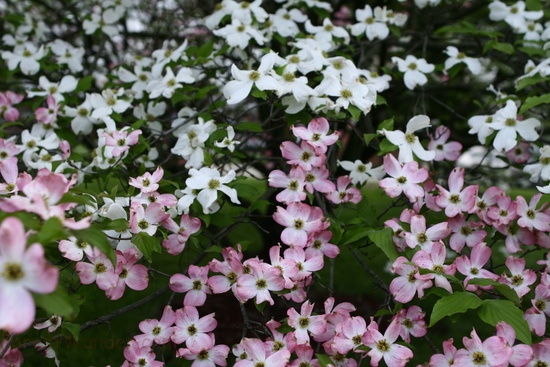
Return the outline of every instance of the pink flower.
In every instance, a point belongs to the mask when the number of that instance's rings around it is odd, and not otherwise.
[[[209,314],[200,318],[197,309],[193,306],[185,306],[181,309],[176,310],[175,315],[175,326],[173,327],[171,339],[175,344],[181,344],[185,342],[187,347],[193,350],[198,350],[209,341],[209,335],[217,326],[217,322],[214,318],[214,313]]]
[[[451,231],[448,227],[448,223],[446,222],[439,223],[426,230],[426,220],[424,216],[418,215],[414,215],[411,219],[411,232],[405,234],[405,239],[408,246],[415,249],[418,246],[425,251],[429,252],[434,241],[438,241],[448,236]]]
[[[329,243],[332,237],[332,232],[327,230],[322,230],[324,231],[315,232],[309,240],[306,250],[306,254],[311,253],[321,253],[326,256],[330,258],[335,258],[339,254],[340,250],[336,245]]]
[[[512,348],[508,344],[505,339],[498,336],[492,336],[482,342],[474,329],[471,334],[472,339],[465,337],[463,339],[463,343],[466,349],[462,349],[457,352],[454,366],[459,367],[471,367],[472,365],[494,367],[501,366],[508,362],[513,352]]]
[[[290,353],[287,349],[280,350],[272,354],[268,354],[262,341],[258,339],[252,339],[244,338],[240,344],[247,357],[244,359],[240,360],[235,363],[234,367],[254,367],[258,366],[269,367],[286,367],[290,359]]]
[[[96,282],[98,287],[102,290],[107,290],[116,286],[119,278],[115,273],[113,265],[107,257],[96,248],[94,248],[91,254],[87,255],[87,257],[91,263],[79,262],[75,265],[75,269],[79,276],[82,284],[89,284]]]
[[[509,364],[515,367],[519,367],[526,366],[533,358],[533,349],[529,346],[524,344],[520,344],[514,345],[516,338],[516,334],[514,328],[510,325],[503,321],[499,321],[496,326],[496,335],[505,339],[509,346],[512,347],[513,353],[509,360]]]
[[[230,350],[228,346],[224,345],[214,345],[215,343],[214,335],[212,334],[201,344],[195,348],[189,346],[187,349],[183,348],[179,349],[177,353],[177,357],[182,357],[188,360],[193,360],[192,367],[214,367],[217,365],[223,367],[227,365],[227,358]]]
[[[449,367],[454,366],[454,362],[456,357],[457,349],[453,344],[453,338],[443,342],[443,348],[444,354],[436,354],[431,357],[429,367]]]
[[[328,146],[334,144],[338,139],[338,131],[328,135],[329,127],[329,122],[324,118],[320,117],[310,121],[307,127],[296,127],[292,126],[292,131],[295,136],[307,142],[315,148],[319,153],[326,153]]]
[[[465,245],[472,247],[484,240],[487,234],[485,230],[475,229],[483,226],[482,222],[467,221],[463,213],[456,216],[448,219],[449,226],[453,233],[450,238],[449,243],[451,248],[455,251],[459,253],[461,252]]]
[[[136,234],[143,231],[152,236],[156,233],[159,223],[168,218],[169,214],[164,211],[164,206],[159,203],[151,203],[145,210],[141,204],[135,201],[131,203],[130,212],[130,219],[129,224],[130,228],[130,232]]]
[[[428,269],[434,271],[435,273],[426,274],[435,281],[435,286],[446,289],[449,293],[453,293],[453,291],[449,281],[443,274],[454,275],[456,270],[455,264],[445,265],[446,255],[446,248],[444,244],[440,242],[434,243],[429,252],[422,250],[415,253],[412,259],[413,263],[417,264],[418,267]]]
[[[141,130],[135,130],[128,134],[128,130],[122,129],[124,130],[115,130],[110,133],[104,132],[105,144],[109,149],[110,155],[113,157],[119,157],[128,150],[129,150],[130,146],[137,144],[139,136],[142,132]]]
[[[340,353],[344,355],[351,350],[354,350],[362,345],[362,336],[366,333],[367,327],[365,320],[359,316],[347,318],[341,323],[337,324],[335,330],[337,333],[333,340],[334,348]]]
[[[536,207],[542,195],[540,192],[531,198],[529,205],[527,205],[526,200],[521,196],[517,196],[516,200],[517,206],[517,214],[519,218],[517,222],[520,227],[526,228],[531,230],[535,229],[541,231],[546,232],[550,231],[550,215],[542,212],[546,205],[537,210]]]
[[[432,278],[430,274],[421,275],[419,272],[417,267],[412,265],[406,264],[409,260],[402,256],[394,261],[391,271],[398,274],[400,276],[393,279],[390,285],[390,291],[392,295],[397,302],[406,303],[412,300],[416,293],[418,293],[418,297],[422,298],[424,293],[424,289],[430,288],[432,285],[431,278]]]
[[[274,302],[269,291],[281,291],[285,285],[285,280],[281,275],[279,269],[264,263],[259,263],[253,266],[249,266],[251,270],[249,274],[244,274],[238,277],[237,282],[236,293],[241,299],[246,300],[256,298],[256,303],[260,304],[266,301],[272,306]]]
[[[410,343],[410,335],[418,338],[423,336],[427,333],[427,329],[426,324],[424,320],[425,314],[420,307],[416,306],[412,306],[407,309],[402,309],[396,314],[392,320],[395,320],[401,325],[399,333],[402,339],[408,343]]]
[[[478,185],[471,185],[462,190],[464,183],[464,169],[460,167],[456,167],[451,173],[449,177],[449,191],[439,185],[435,185],[440,190],[440,195],[435,199],[435,203],[440,207],[445,210],[445,214],[449,217],[453,217],[463,212],[471,213],[475,208],[478,189]]]
[[[286,189],[277,194],[276,199],[277,201],[285,204],[289,204],[293,202],[300,202],[306,199],[306,194],[304,190],[305,182],[305,173],[300,167],[296,166],[289,171],[288,177],[283,171],[275,170],[270,172],[268,180],[269,186]]]
[[[24,96],[10,91],[4,93],[0,93],[0,113],[2,113],[4,118],[7,122],[11,122],[15,121],[19,118],[20,114],[18,110],[12,106],[19,103],[23,100]]]
[[[337,178],[336,190],[326,194],[326,196],[332,203],[337,204],[351,202],[356,204],[361,201],[362,197],[360,190],[352,186],[348,187],[351,183],[352,180],[347,176],[341,176]]]
[[[478,287],[475,285],[468,284],[468,281],[475,278],[488,279],[494,280],[499,279],[497,275],[483,268],[484,265],[488,262],[491,255],[491,248],[484,243],[481,243],[473,247],[469,259],[466,254],[454,260],[457,269],[461,274],[465,275],[464,284],[469,291],[474,291]]]
[[[529,286],[533,284],[536,281],[537,277],[534,271],[530,269],[525,270],[525,260],[521,258],[514,258],[513,256],[509,256],[506,261],[506,265],[510,271],[511,275],[510,276],[503,274],[499,279],[500,282],[508,285],[517,293],[520,298],[527,294],[530,290]]]
[[[130,178],[129,184],[141,190],[142,193],[149,193],[157,191],[159,187],[158,182],[162,179],[164,172],[162,168],[158,167],[153,174],[147,172],[140,176],[136,178]]]
[[[190,265],[188,271],[189,277],[182,274],[174,274],[170,279],[170,287],[173,291],[181,293],[186,293],[184,300],[184,306],[203,306],[206,300],[207,294],[211,294],[211,291],[207,284],[209,267],[208,266],[200,267],[194,265]]]
[[[299,146],[294,143],[289,141],[284,141],[281,145],[282,156],[288,160],[286,164],[293,165],[297,165],[305,171],[310,171],[314,167],[319,167],[323,165],[326,159],[325,155],[315,150],[315,148],[304,141]]]
[[[163,314],[160,320],[152,319],[143,320],[139,325],[139,329],[144,333],[135,336],[135,340],[142,346],[151,346],[155,343],[160,345],[168,343],[171,339],[173,332],[172,326],[174,323],[176,318],[171,306],[166,306],[164,309]]]
[[[124,356],[130,364],[127,366],[137,366],[135,365],[146,367],[163,367],[164,363],[160,361],[155,361],[156,357],[154,353],[149,346],[145,346],[141,345],[136,341],[132,339],[124,350]]]
[[[403,167],[393,155],[388,154],[384,158],[384,169],[391,178],[386,178],[380,181],[379,185],[385,192],[389,196],[393,198],[399,196],[402,192],[406,195],[410,202],[413,203],[424,197],[424,189],[418,184],[424,182],[428,177],[428,172],[426,169],[418,167],[418,163],[414,161],[406,163]]]
[[[371,358],[371,366],[375,367],[379,365],[379,361],[383,358],[388,367],[404,367],[408,361],[413,357],[413,353],[409,348],[395,343],[399,335],[400,326],[396,321],[392,321],[386,330],[383,336],[378,329],[378,325],[371,316],[371,321],[363,338],[363,343],[372,349],[367,353]]]
[[[35,316],[35,305],[31,293],[47,294],[53,292],[57,286],[59,272],[57,268],[47,263],[42,245],[36,243],[31,245],[27,248],[26,244],[27,240],[24,227],[20,220],[13,217],[5,218],[0,226],[0,328],[11,333],[22,333],[31,326]]]
[[[140,257],[136,249],[131,248],[123,252],[117,251],[117,265],[114,273],[118,276],[118,280],[115,286],[107,290],[106,293],[107,297],[112,300],[116,300],[122,297],[127,286],[131,289],[139,291],[146,289],[148,285],[148,270],[144,265],[136,264]]]
[[[318,207],[313,207],[303,203],[290,203],[287,208],[277,207],[277,211],[273,215],[273,219],[279,224],[286,227],[281,234],[281,238],[282,242],[290,246],[296,246],[305,247],[308,241],[308,235],[318,231],[328,228],[328,223],[323,221],[323,211]]]
[[[185,214],[183,214],[180,220],[179,226],[172,218],[168,217],[162,222],[162,226],[173,233],[164,240],[162,244],[169,254],[176,255],[182,252],[187,241],[191,235],[198,232],[201,227],[201,222],[199,218],[195,218]]]
[[[447,142],[450,136],[451,130],[447,127],[442,125],[437,127],[435,134],[430,136],[430,141],[428,144],[428,150],[435,152],[435,161],[441,161],[445,160],[450,161],[456,161],[460,155],[462,148],[462,144],[458,142],[453,141]]]
[[[57,118],[58,111],[60,107],[55,100],[54,95],[48,95],[47,100],[47,107],[40,107],[36,109],[35,114],[36,121],[46,124],[50,125],[56,122]]]
[[[294,333],[298,344],[304,344],[309,343],[309,337],[308,330],[313,336],[323,334],[326,330],[326,321],[322,315],[312,316],[313,306],[308,300],[302,304],[300,314],[293,308],[288,309],[287,313],[288,317],[288,325],[295,329]]]

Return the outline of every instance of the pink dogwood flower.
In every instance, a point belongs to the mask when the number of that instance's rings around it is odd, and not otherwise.
[[[392,321],[395,320],[401,325],[399,334],[402,339],[408,343],[410,343],[410,337],[411,335],[417,338],[424,336],[427,332],[427,328],[426,323],[424,320],[425,314],[420,307],[416,306],[412,306],[407,309],[401,309],[394,317]]]
[[[201,348],[201,346],[207,343],[209,338],[209,334],[217,328],[217,322],[214,317],[214,313],[209,314],[200,318],[199,311],[193,306],[185,306],[182,308],[175,311],[175,326],[172,327],[172,331],[171,340],[177,344],[181,344],[185,342],[187,347],[193,350],[197,350]]]
[[[171,306],[166,306],[164,309],[163,314],[160,320],[152,319],[143,320],[139,325],[139,329],[144,334],[137,335],[134,337],[140,345],[147,346],[152,346],[154,342],[159,345],[168,343],[171,339],[173,332],[172,326],[174,323],[176,318]]]
[[[131,148],[129,147],[138,143],[139,135],[143,132],[140,130],[135,130],[129,133],[125,128],[121,130],[116,130],[109,133],[104,132],[103,136],[105,139],[105,144],[110,154],[105,154],[116,158],[121,156]]]
[[[258,305],[266,301],[271,305],[275,303],[269,291],[281,291],[285,285],[285,280],[281,275],[279,269],[264,263],[259,263],[253,266],[250,266],[251,272],[238,277],[237,282],[236,292],[239,297],[244,300],[255,298]]]
[[[388,154],[384,158],[384,168],[386,172],[390,177],[384,179],[379,182],[379,186],[383,189],[388,196],[394,198],[404,193],[411,203],[417,202],[420,198],[424,197],[424,189],[418,184],[425,181],[428,177],[428,171],[424,168],[419,168],[418,163],[414,161],[406,163],[402,166],[393,155]]]
[[[282,242],[290,246],[294,246],[305,247],[308,241],[308,236],[313,233],[328,228],[328,222],[323,222],[323,213],[320,207],[313,207],[303,203],[290,203],[287,208],[277,207],[277,211],[273,215],[273,219],[279,224],[286,227],[281,234],[281,238]]]
[[[321,153],[326,153],[328,146],[333,145],[337,141],[339,136],[338,132],[333,132],[332,134],[328,134],[329,128],[329,123],[325,118],[319,117],[310,121],[307,127],[296,127],[292,126],[292,131],[295,136],[307,142],[311,145],[314,146],[317,151]]]
[[[422,298],[424,294],[424,290],[432,286],[431,279],[433,277],[429,274],[420,275],[418,267],[407,264],[410,261],[405,257],[401,256],[395,260],[390,271],[399,275],[399,277],[393,279],[389,288],[392,295],[397,302],[406,303],[412,300],[416,293],[418,293],[418,297]]]
[[[35,113],[35,117],[38,122],[45,124],[50,125],[56,122],[58,113],[60,106],[55,100],[54,95],[49,95],[47,98],[47,107],[40,107],[36,109]]]
[[[448,142],[451,132],[449,128],[445,126],[441,125],[436,128],[435,134],[430,136],[430,141],[428,144],[428,149],[435,152],[434,161],[456,161],[460,155],[462,148],[462,144],[454,141]]]
[[[186,293],[184,300],[184,306],[200,306],[204,305],[208,294],[211,294],[211,289],[207,286],[209,266],[201,267],[190,265],[188,271],[189,277],[182,274],[174,274],[170,279],[170,287],[173,291],[181,293]]]
[[[512,349],[504,338],[497,336],[490,337],[482,342],[474,329],[471,333],[471,339],[466,337],[463,338],[463,343],[466,349],[461,349],[457,351],[454,366],[459,367],[469,367],[473,365],[487,367],[496,367],[501,366],[508,362],[513,353]]]
[[[224,345],[215,345],[214,335],[212,333],[201,345],[194,348],[189,346],[188,348],[180,348],[177,353],[177,357],[182,357],[188,360],[193,360],[191,367],[215,367],[216,365],[224,367],[227,365],[227,358],[230,350],[228,346]]]
[[[12,106],[19,103],[24,99],[24,96],[11,91],[8,91],[4,93],[0,93],[0,112],[3,116],[3,117],[7,122],[11,122],[16,121],[20,115],[19,110]]]
[[[517,206],[517,214],[519,218],[517,223],[520,227],[527,228],[531,230],[535,229],[541,231],[546,232],[550,231],[550,216],[543,211],[546,205],[537,210],[536,207],[543,194],[537,193],[531,199],[528,206],[525,199],[521,196],[517,196],[516,200]]]
[[[264,343],[258,339],[254,339],[244,338],[240,344],[244,352],[246,353],[247,358],[240,360],[235,363],[234,367],[255,367],[259,366],[268,367],[286,367],[290,359],[290,352],[285,349],[269,354],[265,347]]]
[[[406,347],[395,343],[395,342],[399,336],[400,326],[398,322],[392,321],[383,335],[379,330],[378,325],[371,316],[371,321],[367,328],[367,330],[362,339],[364,344],[372,349],[367,353],[371,358],[370,364],[374,367],[378,366],[381,359],[384,359],[384,361],[388,367],[404,367],[409,360],[413,357],[412,351]]]
[[[320,167],[325,163],[326,157],[324,154],[316,151],[315,147],[304,141],[299,146],[293,142],[285,141],[281,145],[282,156],[288,160],[286,164],[293,165],[297,165],[305,171],[310,171],[314,167]]]
[[[306,344],[310,342],[309,334],[310,332],[313,336],[323,334],[326,330],[326,321],[323,315],[312,315],[313,307],[315,305],[307,301],[302,304],[300,314],[293,308],[288,309],[287,313],[288,317],[288,325],[295,329],[294,335],[298,344]]]
[[[464,284],[466,286],[466,290],[473,291],[478,288],[476,285],[468,284],[468,281],[475,278],[488,279],[497,280],[499,276],[483,268],[488,261],[492,253],[491,248],[484,243],[480,243],[472,248],[470,256],[464,255],[454,260],[457,269],[461,274],[465,275]]]
[[[149,279],[147,268],[143,265],[136,263],[141,256],[136,249],[131,248],[123,252],[117,251],[117,265],[115,269],[115,273],[118,278],[116,285],[106,291],[107,297],[112,300],[116,300],[121,298],[127,286],[131,289],[138,291],[143,290],[147,288]]]
[[[31,292],[45,294],[53,292],[57,287],[59,272],[57,268],[49,264],[46,260],[43,247],[36,243],[26,247],[27,238],[24,226],[18,218],[8,217],[1,222],[0,227],[0,328],[9,332],[18,334],[23,332],[31,326],[35,316],[35,305]]]
[[[478,185],[471,185],[463,189],[464,181],[464,169],[460,167],[456,167],[451,173],[448,180],[449,186],[449,191],[439,185],[435,185],[440,190],[440,195],[435,199],[435,203],[440,207],[445,210],[445,214],[449,217],[454,217],[463,212],[469,213],[473,211],[475,207],[478,189]]]
[[[161,167],[157,167],[157,168],[153,174],[146,172],[142,175],[136,178],[130,178],[129,184],[141,190],[142,193],[149,193],[154,192],[158,190],[159,186],[158,182],[163,178],[164,171]]]

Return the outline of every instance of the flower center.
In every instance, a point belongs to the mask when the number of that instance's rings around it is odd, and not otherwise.
[[[265,279],[259,279],[256,281],[256,285],[257,289],[265,289],[267,287],[267,283]]]
[[[11,281],[16,281],[24,277],[24,273],[22,269],[20,264],[16,263],[13,263],[7,262],[4,267],[4,272],[3,270],[2,275],[6,280]]]
[[[214,190],[218,188],[220,185],[220,184],[219,180],[215,179],[211,179],[208,183],[208,187],[210,190]]]
[[[486,362],[486,358],[482,352],[478,351],[476,352],[474,352],[472,356],[472,361],[477,365],[485,365],[487,361]]]
[[[387,352],[390,348],[390,344],[384,339],[379,341],[376,344],[377,348],[382,352]]]
[[[309,318],[307,318],[303,317],[305,318],[300,318],[298,322],[299,326],[302,328],[307,328],[309,324]]]

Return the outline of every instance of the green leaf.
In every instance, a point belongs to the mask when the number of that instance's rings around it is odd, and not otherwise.
[[[378,230],[372,229],[367,231],[369,239],[379,248],[383,251],[388,258],[392,262],[400,256],[397,252],[396,247],[392,239],[393,233],[392,228],[385,228]]]
[[[59,218],[55,217],[50,217],[42,226],[36,237],[36,241],[40,242],[43,245],[47,245],[54,241],[64,239],[68,237],[68,235],[64,227]]]
[[[543,8],[543,6],[540,0],[526,0],[526,6],[528,10],[535,11],[542,10]]]
[[[259,122],[245,121],[247,122],[241,122],[237,125],[235,126],[235,130],[240,131],[258,132],[262,132],[264,130]]]
[[[67,330],[77,343],[79,338],[81,326],[78,324],[76,324],[68,322],[64,322],[61,324],[61,328]]]
[[[376,100],[375,105],[387,105],[387,103],[386,99],[379,94],[376,96]]]
[[[499,291],[502,295],[519,306],[521,302],[516,292],[511,288],[508,285],[500,283],[496,281],[489,279],[474,278],[469,281],[468,284],[472,284],[484,286],[493,286],[495,290]]]
[[[529,326],[523,317],[523,312],[513,303],[507,300],[499,300],[489,299],[483,301],[481,306],[478,310],[478,314],[481,320],[495,327],[499,321],[505,321],[513,327],[516,333],[516,338],[527,344],[531,344],[532,342]]]
[[[438,300],[435,304],[431,314],[430,323],[428,327],[432,326],[444,317],[453,315],[459,313],[463,313],[470,309],[476,309],[482,305],[482,300],[474,294],[469,292],[456,292]]]
[[[119,218],[121,219],[112,220],[108,220],[103,223],[103,229],[108,230],[113,230],[117,232],[122,232],[128,229],[128,220],[127,220],[123,218]]]
[[[62,286],[58,285],[57,289],[53,292],[49,294],[41,294],[33,293],[33,297],[35,301],[36,305],[44,309],[49,313],[53,315],[59,315],[65,318],[75,317],[78,309],[73,303],[69,295],[66,291]]]
[[[522,105],[518,113],[518,114],[522,114],[526,112],[528,110],[532,108],[542,104],[546,104],[550,103],[550,93],[549,93],[542,95],[538,96],[528,97]]]
[[[133,236],[131,241],[143,254],[148,261],[152,263],[152,256],[153,252],[160,253],[162,249],[160,244],[160,240],[156,238],[151,236],[145,232],[139,232]]]
[[[544,82],[548,82],[550,81],[549,77],[534,76],[532,77],[523,78],[516,82],[516,91],[519,91],[529,86],[540,83]]]
[[[358,121],[360,117],[362,111],[358,108],[355,106],[350,104],[347,108],[351,115],[353,120],[356,121]]]
[[[385,137],[380,143],[379,147],[380,151],[379,151],[378,155],[384,155],[390,152],[392,152],[398,149],[399,148],[395,145],[391,143]]]
[[[90,89],[91,85],[92,85],[93,77],[92,75],[89,75],[82,78],[78,81],[77,86],[74,92],[75,94],[78,92],[84,92]]]
[[[327,367],[328,365],[332,365],[334,366],[335,364],[328,355],[320,354],[316,354],[316,356],[321,367]]]
[[[494,49],[502,52],[509,55],[513,54],[515,51],[515,50],[512,44],[506,43],[501,43],[497,42],[493,44],[492,48]]]
[[[59,201],[59,203],[76,203],[82,205],[95,205],[96,203],[93,197],[89,195],[85,194],[79,194],[65,193]]]
[[[358,241],[369,236],[369,232],[370,228],[365,228],[362,224],[361,226],[355,227],[349,228],[351,229],[346,229],[343,235],[342,236],[341,241],[339,245],[342,246],[350,244]]]
[[[383,121],[378,125],[377,130],[381,130],[385,129],[391,131],[395,130],[394,129],[394,121],[393,117]]]
[[[365,141],[365,145],[368,146],[373,139],[379,135],[375,133],[370,133],[368,134],[364,134],[363,136]]]
[[[93,224],[88,228],[80,230],[74,230],[70,233],[80,241],[86,242],[91,245],[99,249],[102,253],[106,255],[115,266],[116,264],[116,256],[114,251],[105,234],[96,224]]]

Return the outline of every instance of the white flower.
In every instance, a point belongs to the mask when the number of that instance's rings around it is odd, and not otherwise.
[[[415,0],[415,4],[421,9],[428,5],[433,6],[435,6],[439,4],[441,0]]]
[[[333,37],[338,38],[344,39],[344,43],[349,43],[350,37],[347,31],[343,27],[334,25],[329,18],[324,18],[322,26],[313,26],[309,19],[305,23],[305,28],[308,33],[313,34],[316,40],[328,42],[333,45]]]
[[[416,86],[424,86],[427,82],[427,78],[424,74],[433,72],[436,67],[432,64],[428,64],[425,59],[418,59],[411,55],[407,55],[405,60],[398,57],[392,57],[392,62],[397,63],[399,71],[404,72],[404,82],[407,88],[411,90],[415,89]]]
[[[293,9],[289,10],[287,9],[281,8],[277,10],[275,14],[271,15],[269,19],[271,26],[272,31],[276,32],[283,37],[293,37],[297,35],[300,30],[298,27],[297,22],[303,23],[308,19],[306,15],[302,13],[299,9]]]
[[[34,75],[41,69],[38,60],[42,59],[45,55],[43,45],[38,48],[34,45],[30,43],[25,43],[25,44],[16,46],[13,51],[14,52],[6,51],[2,52],[2,58],[6,61],[9,70],[15,70],[19,64],[19,66],[22,73],[26,75]]]
[[[235,104],[240,102],[246,98],[254,85],[260,90],[276,90],[280,89],[279,84],[274,77],[270,75],[273,71],[273,66],[278,58],[277,54],[270,52],[262,57],[261,63],[257,70],[241,70],[234,64],[232,65],[231,72],[234,79],[226,84],[223,89],[223,94],[227,99],[227,104]]]
[[[481,144],[485,144],[486,139],[494,130],[493,126],[494,116],[492,115],[481,115],[479,116],[474,116],[469,119],[468,123],[470,127],[469,134],[478,134],[478,139]]]
[[[359,160],[354,161],[356,162],[346,161],[338,161],[338,164],[345,170],[350,172],[349,176],[352,180],[352,184],[362,184],[366,182],[370,179],[378,180],[382,179],[385,175],[384,167],[380,166],[375,168],[372,167],[372,163],[365,164]]]
[[[355,13],[356,18],[359,23],[352,25],[351,30],[352,35],[357,36],[363,34],[365,34],[370,41],[376,38],[383,40],[389,35],[389,29],[386,23],[382,18],[382,10],[380,7],[376,7],[373,12],[372,8],[367,4],[364,9],[357,9]]]
[[[536,128],[540,127],[541,123],[538,119],[530,118],[523,120],[517,120],[517,106],[512,100],[508,100],[505,107],[497,111],[494,116],[493,130],[499,130],[493,142],[494,148],[500,152],[506,152],[518,145],[516,139],[518,133],[525,141],[534,141],[538,139],[540,135],[536,132]]]
[[[90,100],[92,106],[94,110],[91,116],[96,119],[103,119],[107,117],[113,113],[113,111],[117,113],[121,113],[131,106],[129,102],[120,98],[125,96],[124,94],[124,90],[125,89],[121,88],[117,90],[108,89],[104,89],[101,94],[95,93],[92,94]]]
[[[39,85],[42,91],[31,91],[27,92],[29,97],[42,96],[52,95],[57,103],[64,101],[63,93],[68,93],[73,91],[77,88],[78,80],[71,75],[66,75],[57,83],[51,82],[44,76],[39,77]]]
[[[71,121],[71,127],[75,134],[79,134],[81,133],[85,135],[90,133],[93,129],[93,124],[99,124],[100,120],[96,119],[91,116],[93,108],[91,102],[91,94],[86,94],[85,100],[82,104],[75,108],[66,105],[62,113],[66,116],[73,117]]]
[[[445,51],[445,52],[449,57],[445,62],[444,70],[446,71],[455,65],[459,63],[465,63],[470,71],[475,75],[479,74],[483,70],[480,62],[477,58],[468,57],[463,53],[459,51],[456,47],[452,46],[448,46]]]
[[[523,171],[531,175],[530,181],[537,183],[540,179],[546,180],[550,180],[550,146],[546,145],[540,148],[540,155],[539,159],[537,163],[529,164],[524,167]]]
[[[122,14],[116,12],[114,8],[109,8],[104,11],[101,15],[97,13],[91,13],[91,20],[87,19],[83,21],[83,28],[86,34],[92,34],[98,29],[99,29],[111,38],[119,34],[116,24],[121,18]]]
[[[242,142],[234,140],[235,134],[234,130],[232,126],[229,126],[226,128],[227,132],[227,137],[223,139],[223,140],[219,142],[215,142],[215,146],[222,148],[226,148],[233,152],[235,148],[235,144],[236,146]]]
[[[542,10],[538,11],[525,11],[525,4],[523,1],[519,1],[515,4],[511,6],[508,6],[500,1],[496,0],[489,4],[490,13],[488,17],[492,20],[498,21],[503,20],[516,30],[525,28],[526,21],[531,20],[537,20],[543,17],[544,13]]]
[[[134,93],[134,98],[141,99],[143,96],[143,92],[146,90],[147,86],[151,79],[151,72],[144,70],[142,66],[136,65],[134,68],[134,74],[121,66],[118,70],[118,76],[122,82],[127,83],[133,83],[131,89]]]
[[[407,163],[413,161],[413,151],[417,157],[424,161],[430,161],[434,159],[436,154],[434,151],[427,151],[420,143],[419,138],[415,135],[413,133],[421,129],[431,126],[429,117],[425,115],[416,115],[408,122],[405,133],[399,130],[391,131],[384,129],[378,132],[386,136],[387,139],[393,144],[399,147],[399,154],[398,159],[401,164]]]
[[[154,80],[149,83],[146,88],[149,93],[149,97],[154,99],[161,95],[167,98],[171,98],[175,92],[175,90],[183,87],[182,82],[187,84],[194,83],[195,79],[192,74],[191,69],[184,67],[179,70],[177,75],[175,75],[170,67],[166,67],[166,75],[160,80]]]
[[[263,45],[267,40],[259,31],[250,24],[245,23],[237,19],[233,19],[232,23],[220,29],[212,31],[216,35],[225,38],[228,45],[232,47],[237,47],[244,50],[248,46],[249,42],[252,38],[255,40],[258,45]]]
[[[85,53],[84,48],[80,47],[76,48],[66,42],[59,39],[55,39],[49,46],[52,53],[56,55],[58,64],[66,64],[73,73],[79,72],[83,70],[82,59]]]
[[[205,214],[207,214],[210,207],[217,199],[217,193],[220,191],[227,195],[233,203],[240,204],[237,195],[237,191],[225,185],[226,184],[233,181],[236,175],[233,170],[229,171],[224,177],[220,175],[219,171],[206,167],[204,167],[199,170],[192,168],[189,172],[190,176],[186,181],[186,185],[193,190],[200,190],[197,196],[197,199],[202,206]]]

